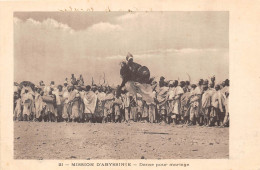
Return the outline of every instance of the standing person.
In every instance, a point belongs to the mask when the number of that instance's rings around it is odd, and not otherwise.
[[[111,122],[111,116],[113,109],[113,104],[114,96],[111,89],[109,88],[107,88],[106,91],[106,95],[104,103],[104,112],[103,121],[101,121],[105,123],[107,122]]]
[[[62,104],[63,98],[63,89],[61,85],[58,85],[58,89],[53,91],[53,93],[56,97],[56,102],[57,112],[57,116],[56,118],[58,122],[61,122],[62,121],[62,117],[63,103]]]
[[[149,113],[149,107],[146,101],[143,101],[143,113],[142,117],[144,117],[146,114],[148,118],[147,121],[150,122]]]
[[[53,93],[53,89],[50,90],[48,95],[45,95],[49,98],[53,100],[47,101],[45,101],[46,105],[45,114],[46,118],[45,120],[53,122],[56,121],[56,114],[57,112],[55,111],[56,105],[56,97]]]
[[[85,92],[82,86],[77,86],[76,89],[78,90],[79,94],[79,116],[78,121],[79,123],[83,123],[85,120],[85,115],[84,113],[85,109],[84,98]]]
[[[202,108],[201,105],[201,99],[203,92],[203,81],[204,83],[203,79],[200,79],[198,83],[198,85],[193,92],[195,96],[196,95],[198,97],[198,101],[199,103],[197,111],[196,109],[195,117],[197,124],[201,126],[203,123],[203,116],[201,108]]]
[[[32,114],[33,104],[33,100],[34,100],[32,95],[29,91],[28,89],[24,89],[24,93],[22,93],[22,97],[23,109],[23,121],[27,121],[29,120],[29,116]]]
[[[195,90],[197,86],[194,84],[192,84],[191,87],[190,97],[189,101],[190,107],[190,121],[189,125],[193,125],[196,124],[196,123],[198,116],[199,99],[200,98],[196,95]]]
[[[138,121],[144,120],[144,122],[148,122],[148,112],[144,112],[144,103],[142,99],[142,97],[138,92],[137,95],[137,103],[136,101],[137,105],[137,121]]]
[[[191,88],[190,85],[190,81],[186,81],[185,83],[185,87],[183,89],[184,93],[189,92],[190,92]]]
[[[42,114],[44,114],[44,110],[46,105],[43,101],[42,95],[43,97],[43,91],[39,88],[35,94],[35,117],[37,121],[42,121],[44,115]]]
[[[211,88],[209,88],[207,82],[204,82],[204,90],[203,90],[204,92],[202,96],[202,111],[204,115],[204,125],[206,126],[210,126],[210,115],[213,109],[212,108],[212,96],[214,92],[215,91]]]
[[[155,89],[153,89],[152,96],[153,99],[152,102],[146,102],[146,104],[148,107],[149,122],[151,123],[155,123],[156,117],[156,93]]]
[[[226,79],[225,82],[225,90],[224,88],[223,92],[226,97],[225,102],[225,116],[224,120],[223,125],[227,127],[228,125],[229,127],[229,79]]]
[[[220,89],[220,85],[216,85],[215,88],[216,91],[214,93],[212,97],[212,100],[213,112],[211,112],[211,123],[215,124],[216,121],[217,123],[218,127],[219,126],[224,122],[222,122],[224,118],[222,115],[224,111],[225,101],[225,97],[223,93],[222,93]]]
[[[169,125],[172,121],[173,112],[174,106],[174,101],[175,103],[174,99],[176,87],[177,80],[173,81],[174,82],[170,81],[169,84],[169,88],[167,102],[167,122]]]
[[[103,87],[101,87],[97,90],[99,90],[99,93],[97,95],[97,106],[95,114],[96,120],[98,122],[102,122],[102,120],[104,113],[104,104],[106,93],[104,91]]]
[[[71,77],[70,82],[72,86],[77,85],[77,81],[75,77],[74,78],[74,74],[71,74]]]
[[[117,122],[121,122],[121,115],[122,101],[121,94],[117,91],[115,96],[114,103],[114,108],[115,120],[116,124]]]
[[[86,90],[83,97],[84,107],[85,105],[84,110],[84,116],[87,122],[92,122],[90,123],[94,122],[95,116],[94,118],[94,114],[96,109],[97,99],[97,95],[91,90],[91,86],[87,85],[85,89]]]
[[[125,116],[125,121],[126,123],[129,122],[130,116],[130,97],[129,92],[128,92],[124,90],[122,93],[123,102],[123,106],[125,114],[124,118]]]
[[[174,104],[173,115],[177,115],[175,117],[175,119],[173,119],[173,122],[178,123],[181,121],[181,97],[183,94],[184,93],[183,88],[185,86],[185,82],[183,81],[181,81],[180,84],[181,85],[175,84],[176,87],[174,97]]]
[[[64,88],[63,93],[62,100],[63,98],[62,103],[63,107],[62,114],[62,118],[67,122],[68,122],[70,117],[69,113],[70,115],[69,108],[69,96],[72,89],[72,86],[68,86],[68,88]]]
[[[225,92],[226,99],[225,100],[225,117],[223,123],[224,128],[225,127],[228,127],[229,125],[229,90],[228,88]],[[228,87],[229,85],[229,81],[225,83],[228,83]]]
[[[73,86],[71,88],[70,94],[68,99],[69,103],[69,113],[71,121],[76,122],[78,121],[79,117],[79,101],[80,95],[77,89]]]
[[[160,120],[158,121],[162,121],[165,125],[166,122],[167,110],[166,111],[167,107],[168,91],[168,87],[165,86],[164,77],[161,77],[159,83],[159,87],[157,89],[157,98],[158,106],[157,104],[159,115]]]
[[[22,100],[20,94],[20,92],[18,91],[14,93],[16,94],[14,95],[15,97],[14,101],[15,101],[14,117],[14,121],[19,120],[17,121],[21,121],[22,119]]]
[[[190,122],[190,107],[191,107],[189,102],[190,96],[191,98],[191,94],[190,90],[187,90],[186,86],[185,86],[184,91],[186,91],[182,96],[181,94],[181,113],[183,117],[184,121],[185,124],[189,124]],[[186,90],[185,89],[186,88]]]
[[[133,94],[130,93],[129,95],[130,103],[130,121],[136,122],[137,120],[137,101],[136,103],[137,99],[136,100],[137,96]]]
[[[80,86],[84,86],[84,82],[83,77],[81,74],[78,81],[78,85]]]

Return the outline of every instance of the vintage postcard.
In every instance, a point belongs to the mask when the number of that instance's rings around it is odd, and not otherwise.
[[[124,4],[99,2],[60,1],[54,2],[34,1],[36,2],[3,2],[1,8],[1,32],[3,48],[1,55],[1,169],[70,169],[74,168],[85,169],[146,169],[260,169],[260,164],[257,160],[259,148],[259,131],[256,127],[259,117],[250,100],[259,90],[255,89],[257,80],[253,81],[253,76],[257,72],[251,71],[257,62],[253,49],[257,44],[253,44],[246,49],[240,46],[244,40],[248,41],[247,36],[259,35],[257,19],[259,15],[253,1],[247,4],[234,5],[226,1],[226,8],[219,2],[212,3],[203,1],[197,3],[171,2],[128,3]],[[251,14],[241,12],[244,5]]]

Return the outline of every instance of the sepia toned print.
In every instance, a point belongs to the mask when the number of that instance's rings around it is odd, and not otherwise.
[[[14,19],[14,159],[210,159],[229,158],[229,43],[229,12],[90,12],[14,12]]]

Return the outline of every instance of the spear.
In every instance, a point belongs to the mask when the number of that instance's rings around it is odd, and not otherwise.
[[[105,78],[105,73],[103,71],[104,79],[104,85],[106,81]]]
[[[191,82],[191,78],[189,74],[187,73],[186,73],[188,76],[190,84]]]

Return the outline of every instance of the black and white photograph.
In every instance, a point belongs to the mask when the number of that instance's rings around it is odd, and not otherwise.
[[[229,111],[229,87],[230,83],[229,68],[229,11],[131,11],[55,12],[45,12],[15,11],[13,15],[13,54],[14,58],[13,124],[13,158],[17,160],[60,160],[153,159],[229,159],[229,130],[230,126]]]

